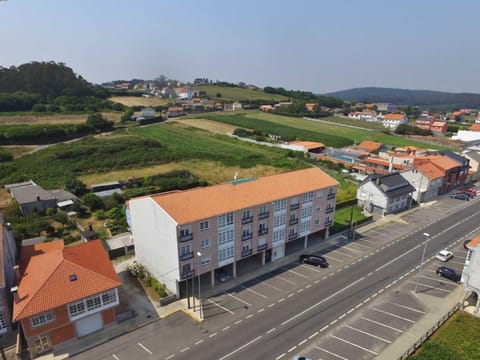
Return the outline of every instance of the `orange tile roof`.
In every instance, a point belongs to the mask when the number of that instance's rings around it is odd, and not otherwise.
[[[476,245],[480,243],[480,235],[478,235],[465,245],[469,248],[474,248],[478,246]]]
[[[433,164],[441,169],[446,170],[452,169],[460,166],[459,165],[458,163],[452,159],[446,156],[440,155],[441,156],[433,155],[432,156],[428,156],[425,158],[428,158],[431,162]]]
[[[415,166],[418,170],[422,173],[430,180],[441,178],[446,174],[437,167],[430,162],[422,162]]]
[[[18,301],[14,303],[13,312],[13,320],[17,321],[81,299],[98,293],[120,287],[121,283],[100,241],[96,240],[83,244],[49,251],[31,257],[22,273],[22,277],[18,286]],[[69,277],[74,274],[78,278],[71,282]]]
[[[385,114],[383,117],[384,119],[389,120],[401,120],[405,118],[407,116],[403,114]]]
[[[435,121],[432,123],[432,127],[438,127],[436,126],[442,127],[446,125],[447,125],[447,123],[443,121]]]
[[[294,171],[273,175],[235,184],[229,183],[206,187],[155,195],[150,197],[160,206],[179,224],[184,224],[233,211],[267,203],[276,200],[298,195],[306,192],[339,185],[337,181],[318,168],[310,168],[302,170]]]
[[[303,141],[292,141],[287,144],[302,146],[308,150],[316,149],[324,147],[323,148],[326,146],[324,144],[319,142]]]
[[[474,123],[476,124],[472,124],[469,129],[471,131],[480,131],[480,124]]]
[[[357,146],[362,149],[366,149],[372,151],[378,150],[383,144],[382,143],[366,140],[364,141],[363,141]]]

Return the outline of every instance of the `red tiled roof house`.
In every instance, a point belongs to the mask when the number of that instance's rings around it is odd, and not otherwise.
[[[78,246],[64,247],[63,240],[29,246],[22,248],[20,259],[20,280],[14,296],[13,320],[19,323],[32,357],[51,350],[61,343],[73,340],[99,330],[115,321],[115,308],[119,305],[118,290],[121,283],[100,241],[96,240]]]

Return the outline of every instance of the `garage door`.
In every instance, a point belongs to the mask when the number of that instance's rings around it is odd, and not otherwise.
[[[103,324],[102,313],[100,312],[82,319],[76,321],[77,336],[80,337],[87,335],[91,333],[102,329],[103,328]]]

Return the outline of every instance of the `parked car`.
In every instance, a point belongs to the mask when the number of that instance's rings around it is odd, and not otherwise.
[[[300,255],[299,260],[300,263],[312,265],[317,266],[324,268],[327,268],[329,265],[325,258],[322,256],[310,254],[302,254],[304,255]]]
[[[226,270],[222,269],[218,269],[217,272],[217,277],[218,281],[223,283],[224,282],[228,281],[230,279],[230,275]]]
[[[459,192],[457,193],[451,194],[450,197],[456,199],[460,200],[469,201],[471,196],[465,193]]]
[[[294,356],[292,360],[312,360],[311,358],[303,357],[305,356],[301,356],[295,355],[297,356]]]
[[[436,270],[436,274],[439,276],[441,276],[453,281],[456,282],[460,281],[460,276],[456,273],[454,269],[445,266],[441,266]]]
[[[452,258],[453,258],[453,253],[447,250],[441,250],[441,251],[437,253],[435,257],[439,260],[443,262],[446,262]]]
[[[463,188],[465,189],[461,189],[460,192],[465,193],[471,196],[472,197],[476,196],[477,195],[477,191],[475,189],[467,188]]]

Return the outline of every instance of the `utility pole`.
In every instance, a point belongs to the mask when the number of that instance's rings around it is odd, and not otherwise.
[[[430,234],[428,233],[423,233],[423,234],[426,238],[425,242],[424,243],[424,247],[420,264],[419,270],[416,281],[415,288],[414,292],[417,293],[417,289],[419,280],[424,262],[424,260],[426,252],[427,244],[429,240]]]
[[[353,219],[354,204],[352,204],[351,209],[349,224],[348,240],[352,238],[353,222],[352,223]]]

